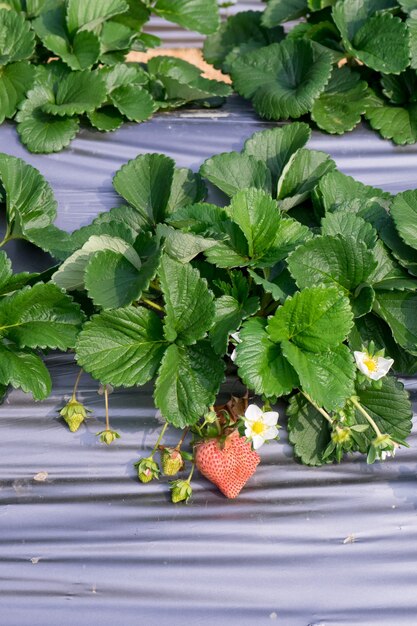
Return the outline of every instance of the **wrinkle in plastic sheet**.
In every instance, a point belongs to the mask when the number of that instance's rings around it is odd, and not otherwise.
[[[82,400],[95,412],[78,434],[70,434],[55,417],[64,397],[71,390],[77,371],[70,356],[54,354],[46,357],[53,376],[53,393],[45,403],[35,403],[20,391],[13,391],[0,409],[0,624],[7,626],[92,625],[111,626],[226,625],[253,626],[276,623],[282,626],[387,625],[417,625],[417,544],[416,433],[411,436],[409,449],[401,449],[395,461],[369,466],[360,458],[351,457],[339,466],[308,468],[295,463],[283,428],[280,443],[261,448],[262,464],[237,500],[227,500],[209,483],[197,475],[192,501],[186,506],[170,504],[166,480],[138,484],[132,464],[138,457],[150,454],[159,427],[149,385],[139,390],[116,390],[110,397],[112,424],[123,437],[108,448],[98,444],[95,434],[104,427],[103,398],[97,394],[97,384],[85,375],[80,386]],[[52,184],[59,203],[58,225],[69,230],[89,222],[98,213],[118,203],[110,178],[123,163],[142,152],[163,152],[175,158],[178,165],[197,169],[204,159],[221,151],[239,150],[247,136],[272,124],[261,122],[236,98],[219,111],[186,111],[160,115],[140,126],[127,125],[115,134],[104,135],[83,130],[67,151],[54,155],[31,155],[19,144],[13,125],[3,125],[0,131],[0,150],[25,159],[40,170]],[[392,192],[416,187],[417,146],[395,147],[362,126],[354,132],[337,138],[313,132],[311,147],[329,152],[343,172]],[[47,260],[32,247],[19,243],[8,249],[17,270],[45,266]],[[235,381],[227,380],[225,393],[237,390]],[[410,389],[416,408],[415,381],[407,380]],[[174,430],[168,436],[168,443],[176,444]]]

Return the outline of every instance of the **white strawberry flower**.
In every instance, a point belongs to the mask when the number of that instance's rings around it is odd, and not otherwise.
[[[242,340],[240,339],[239,332],[234,332],[236,333],[231,333],[230,337],[236,342],[236,344],[242,343]],[[234,349],[231,354],[230,357],[233,362],[235,362],[237,355],[236,349]]]
[[[354,351],[354,356],[358,369],[367,377],[375,381],[379,380],[385,376],[394,363],[394,360],[390,358],[386,358],[382,356],[372,355],[365,351]]]
[[[275,439],[278,434],[277,421],[278,423],[279,413],[275,411],[271,411],[263,412],[256,404],[251,404],[246,408],[244,420],[245,428],[245,436],[252,441],[254,449],[258,449],[268,440]]]

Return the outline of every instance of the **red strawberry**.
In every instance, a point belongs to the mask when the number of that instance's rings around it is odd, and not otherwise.
[[[200,472],[210,481],[215,484],[226,497],[231,498],[237,497],[243,487],[255,471],[260,461],[260,457],[252,448],[250,443],[235,430],[227,437],[222,445],[217,438],[209,439],[197,444],[195,454],[196,465]]]

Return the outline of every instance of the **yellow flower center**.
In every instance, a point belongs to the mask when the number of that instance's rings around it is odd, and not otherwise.
[[[369,356],[365,358],[363,362],[365,366],[370,372],[374,372],[377,371],[378,367],[377,360],[374,358]]]
[[[254,433],[257,435],[259,435],[263,433],[265,429],[265,424],[261,421],[257,421],[253,423],[252,428],[253,433]]]

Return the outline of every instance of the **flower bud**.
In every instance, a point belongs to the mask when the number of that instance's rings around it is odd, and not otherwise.
[[[71,432],[76,432],[84,420],[87,416],[87,412],[91,412],[80,402],[73,397],[61,410],[59,413],[67,424]]]
[[[204,417],[206,423],[210,424],[215,423],[217,419],[217,415],[215,411],[209,411]]]
[[[114,440],[120,438],[120,436],[116,431],[108,430],[107,429],[96,434],[99,436],[101,442],[107,444],[105,445],[110,445]]]
[[[146,483],[150,482],[154,479],[158,479],[160,474],[160,470],[158,464],[154,461],[152,457],[148,457],[139,460],[135,465],[137,472],[138,477],[141,482]]]
[[[160,455],[163,473],[168,476],[173,476],[177,474],[184,466],[184,462],[180,451],[175,448],[171,448],[163,446],[160,446]]]
[[[347,427],[343,428],[336,426],[335,430],[332,432],[331,437],[332,441],[337,444],[342,444],[347,442],[350,440],[351,436],[350,428]]]
[[[171,493],[172,502],[175,503],[183,501],[187,502],[192,494],[192,488],[188,480],[177,480],[170,483]]]

